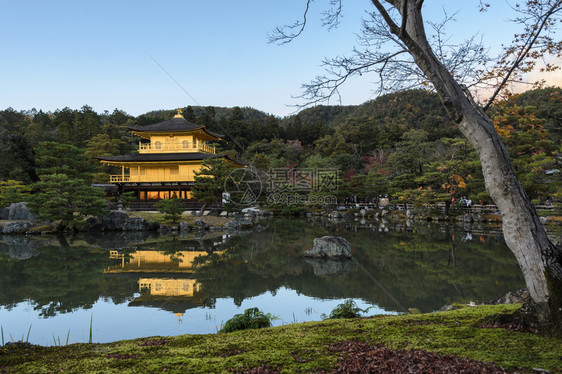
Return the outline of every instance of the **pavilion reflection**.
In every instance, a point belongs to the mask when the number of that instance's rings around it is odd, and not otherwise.
[[[188,309],[199,307],[208,307],[214,305],[214,299],[207,297],[203,291],[203,287],[196,277],[197,272],[204,259],[211,254],[220,256],[223,252],[217,249],[226,241],[226,236],[217,236],[205,239],[175,239],[167,241],[141,244],[120,250],[111,250],[109,257],[115,262],[105,269],[104,273],[111,276],[132,277],[137,279],[139,295],[129,302],[129,306],[141,306],[158,308],[170,311],[180,317]]]

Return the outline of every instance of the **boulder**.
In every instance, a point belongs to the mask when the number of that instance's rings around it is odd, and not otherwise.
[[[25,202],[21,202],[19,203],[13,203],[7,208],[8,210],[8,215],[6,219],[11,220],[30,220],[34,219],[32,215],[29,211],[27,207]]]
[[[500,298],[487,301],[485,304],[495,305],[502,304],[514,304],[525,303],[531,300],[530,295],[527,289],[520,289],[520,290],[509,292]]]
[[[84,225],[80,227],[80,231],[104,231],[104,226],[100,219],[97,217],[88,217],[86,220]]]
[[[252,221],[247,219],[239,219],[238,222],[240,226],[240,229],[245,230],[251,230],[254,226]]]
[[[333,211],[329,214],[329,218],[335,219],[340,218],[340,215],[338,211]]]
[[[255,227],[254,226],[253,222],[249,219],[239,216],[238,216],[228,222],[224,225],[224,229],[229,230],[227,231],[246,230],[251,230]]]
[[[188,222],[184,221],[182,221],[179,226],[180,232],[186,232],[190,230],[190,228]]]
[[[162,223],[159,227],[158,232],[162,234],[166,234],[170,232],[171,231],[171,227],[167,225],[163,224]]]
[[[224,229],[229,231],[238,230],[240,229],[240,224],[238,220],[234,219],[233,219],[229,221],[224,225]]]
[[[123,226],[129,217],[124,211],[117,211],[113,210],[108,214],[101,217],[100,222],[102,224],[105,231],[114,231],[123,230]]]
[[[194,222],[197,228],[197,229],[202,230],[207,230],[211,227],[209,225],[204,222],[204,221],[200,219],[196,219]]]
[[[123,223],[122,230],[125,231],[144,231],[148,230],[149,226],[149,224],[144,218],[138,217],[132,217],[134,218],[129,218]]]
[[[348,259],[352,257],[350,243],[344,238],[336,236],[326,236],[314,239],[313,248],[306,251],[302,254],[306,257],[340,259]]]
[[[3,230],[2,229],[3,234],[22,234],[26,232],[26,231],[34,225],[31,221],[17,221],[19,222],[6,223],[8,224],[4,225]]]

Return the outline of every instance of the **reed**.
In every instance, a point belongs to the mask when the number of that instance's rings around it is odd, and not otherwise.
[[[30,342],[29,341],[30,332],[32,327],[32,324],[30,324],[30,327],[29,327],[26,339],[26,343]]]
[[[92,343],[93,341],[93,328],[92,330],[93,322],[93,313],[91,316],[90,322],[89,339],[89,343]]]

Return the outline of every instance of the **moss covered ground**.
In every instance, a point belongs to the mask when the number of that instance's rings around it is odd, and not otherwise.
[[[240,331],[226,334],[198,335],[186,335],[174,337],[154,337],[103,344],[75,344],[66,346],[46,347],[24,344],[10,344],[0,348],[0,373],[162,373],[274,372],[290,373],[301,372],[332,372],[341,354],[328,348],[330,344],[347,341],[359,341],[375,346],[404,350],[423,350],[483,361],[518,372],[532,372],[532,368],[540,368],[553,373],[562,371],[562,339],[542,336],[527,332],[518,332],[503,328],[484,328],[486,316],[496,313],[512,313],[519,306],[482,306],[438,313],[394,316],[377,316],[370,318],[334,320],[287,325],[265,329]]]

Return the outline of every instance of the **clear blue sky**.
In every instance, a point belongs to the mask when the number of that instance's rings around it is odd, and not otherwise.
[[[100,112],[117,108],[135,116],[155,109],[172,109],[189,105],[248,106],[279,116],[286,115],[296,110],[288,105],[297,103],[291,96],[300,94],[300,85],[322,73],[321,58],[344,54],[351,50],[365,10],[372,7],[370,1],[344,0],[344,19],[339,29],[328,31],[320,26],[319,14],[327,1],[318,0],[314,3],[309,26],[303,36],[289,45],[279,46],[267,43],[267,35],[275,26],[290,23],[302,14],[304,0],[183,1],[31,0],[0,0],[3,21],[0,27],[0,109],[11,107],[17,110],[36,108],[51,111],[67,106],[75,110],[86,104]],[[454,36],[463,37],[481,30],[486,40],[494,45],[501,36],[507,43],[513,32],[506,23],[506,6],[502,0],[483,16],[478,14],[476,0],[455,1],[427,0],[427,18],[441,17],[441,4],[447,3],[449,12],[460,10]],[[359,104],[371,98],[374,78],[365,76],[350,82],[343,91],[343,104]],[[150,56],[157,60],[193,97],[187,96]]]

